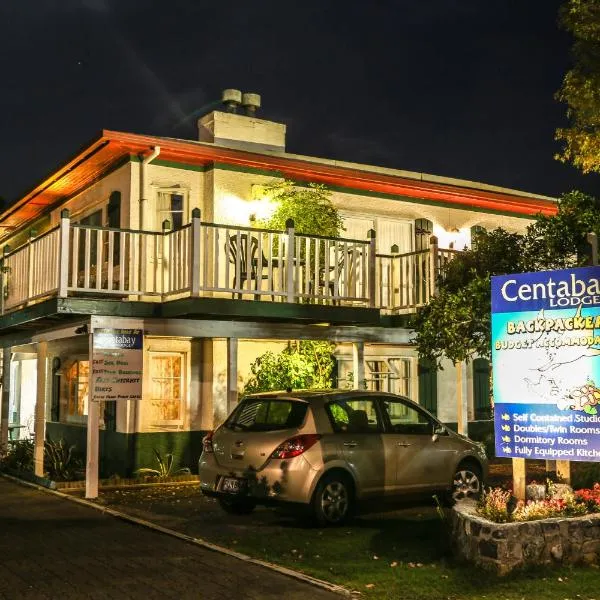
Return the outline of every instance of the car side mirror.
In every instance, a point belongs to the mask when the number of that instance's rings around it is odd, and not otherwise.
[[[442,425],[435,425],[433,430],[432,441],[435,443],[438,439],[440,435],[444,435],[448,434],[446,428]]]

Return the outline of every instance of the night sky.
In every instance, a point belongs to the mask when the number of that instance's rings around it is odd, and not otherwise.
[[[301,0],[227,0],[1,0],[0,5],[0,65],[3,83],[0,98],[0,195],[11,202],[37,184],[104,128],[140,133],[197,139],[196,118],[218,105],[221,89],[231,87],[263,95],[262,117],[288,124],[287,151],[479,181],[554,196],[575,188],[600,196],[600,176],[585,176],[552,158],[559,146],[554,140],[554,128],[566,124],[565,107],[553,98],[570,63],[568,35],[557,27],[558,0]]]

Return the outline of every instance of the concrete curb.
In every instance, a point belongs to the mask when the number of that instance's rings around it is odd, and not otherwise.
[[[102,506],[88,500],[75,497],[60,491],[55,490],[0,472],[0,476],[19,484],[33,488],[94,509],[125,521],[148,528],[163,534],[171,536],[207,549],[211,551],[221,553],[240,560],[266,568],[292,578],[326,590],[335,593],[348,597],[354,597],[353,593],[341,586],[309,576],[300,572],[265,561],[253,558],[249,556],[209,542],[201,538],[196,538],[136,517],[122,513],[111,508]]]

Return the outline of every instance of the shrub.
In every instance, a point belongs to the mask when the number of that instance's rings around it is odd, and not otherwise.
[[[491,488],[482,493],[477,508],[477,513],[487,519],[494,522],[499,523],[509,522],[511,519],[510,509],[512,497],[511,492],[500,488]]]
[[[600,512],[600,484],[595,483],[591,489],[587,488],[578,490],[575,493],[576,498],[587,507],[588,512]]]
[[[153,477],[164,478],[181,474],[190,474],[191,472],[188,467],[182,467],[173,472],[172,471],[174,463],[174,455],[171,453],[164,454],[164,458],[157,449],[153,449],[158,464],[158,468],[141,468],[136,471],[139,475],[144,475]]]

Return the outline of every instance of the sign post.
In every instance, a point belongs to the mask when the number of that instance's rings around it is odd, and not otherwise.
[[[600,310],[600,266],[498,276],[492,278],[492,350],[496,456],[523,459],[538,459],[556,461],[557,474],[568,480],[570,461],[600,461]],[[519,485],[519,494],[524,498],[524,485]],[[518,477],[524,477],[519,466]]]
[[[86,475],[86,498],[97,498],[98,491],[99,422],[101,402],[124,400],[142,400],[143,350],[143,331],[138,329],[105,329],[95,328],[90,336],[91,380],[89,399],[88,419]]]

